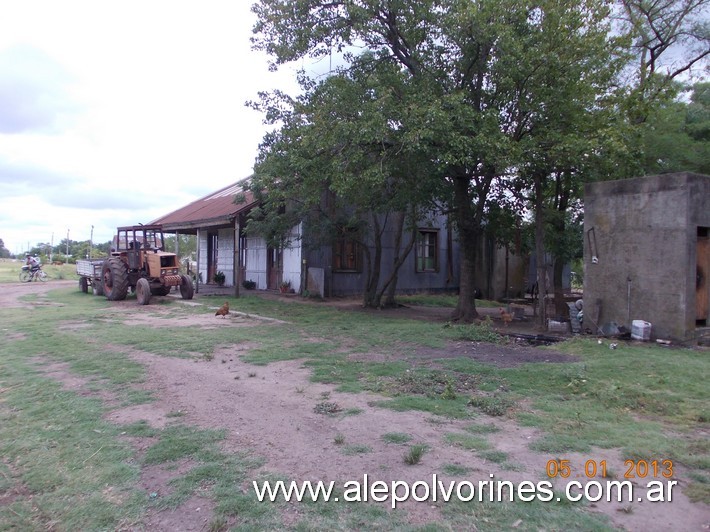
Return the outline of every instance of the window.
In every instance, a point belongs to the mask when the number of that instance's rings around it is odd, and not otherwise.
[[[433,272],[438,271],[438,230],[419,230],[418,239],[416,249],[416,272]]]
[[[340,236],[336,238],[333,247],[333,270],[343,272],[361,272],[361,252],[359,244],[355,239],[354,231],[343,231]]]

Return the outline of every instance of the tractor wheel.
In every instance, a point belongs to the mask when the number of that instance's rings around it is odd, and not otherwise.
[[[148,305],[150,301],[151,295],[150,284],[148,280],[144,278],[141,278],[137,281],[135,290],[137,299],[139,305]]]
[[[112,258],[104,261],[101,274],[104,293],[107,299],[113,301],[124,300],[128,292],[128,273],[125,263],[118,258]]]
[[[152,295],[161,296],[167,296],[169,293],[172,287],[168,286],[164,286],[160,285],[162,286],[151,288],[151,291]]]
[[[79,281],[79,285],[82,293],[88,293],[88,281],[86,277],[80,277]]]
[[[183,274],[181,277],[181,281],[180,290],[182,299],[192,300],[194,293],[194,289],[191,278],[188,276]]]

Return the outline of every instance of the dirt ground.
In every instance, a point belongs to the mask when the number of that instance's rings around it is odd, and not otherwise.
[[[107,420],[121,424],[144,420],[157,429],[176,422],[228,431],[224,450],[247,451],[264,459],[264,465],[253,477],[268,471],[288,480],[361,481],[365,473],[374,481],[430,481],[433,472],[442,480],[489,480],[491,473],[499,480],[536,482],[545,478],[545,465],[553,456],[532,452],[528,447],[539,435],[536,429],[520,426],[511,419],[481,415],[475,422],[494,425],[501,430],[486,436],[493,448],[507,453],[516,470],[502,470],[500,465],[483,460],[470,451],[444,443],[442,434],[463,431],[472,421],[448,420],[417,411],[398,412],[372,405],[384,398],[370,393],[349,394],[336,392],[332,386],[309,381],[310,372],[301,361],[275,362],[263,367],[246,364],[239,357],[257,344],[241,344],[222,347],[211,360],[167,358],[136,350],[129,355],[146,367],[147,378],[142,386],[157,398],[156,402],[120,408],[108,392],[101,397],[108,407]],[[591,510],[608,515],[615,526],[627,530],[710,530],[709,506],[691,503],[681,492],[686,481],[681,470],[671,504],[633,503],[591,503]],[[506,347],[480,343],[457,342],[442,350],[422,349],[410,354],[413,359],[430,359],[465,355],[485,363],[504,366],[538,362],[558,363],[575,359],[571,356],[553,353],[523,344]],[[175,510],[148,513],[145,525],[148,530],[204,530],[211,520],[212,504],[208,497],[197,495]],[[154,466],[143,467],[140,488],[160,496],[170,492],[169,480],[191,468],[189,461],[176,467]],[[141,313],[140,321],[158,327],[188,325],[177,318],[165,319],[160,305],[137,307],[134,300],[112,305],[112,313]],[[18,305],[17,298],[29,293],[41,294],[60,285],[75,284],[68,281],[43,284],[5,284],[0,291],[0,305],[7,307]],[[412,435],[412,443],[426,444],[431,449],[417,466],[405,465],[402,458],[408,447],[384,442],[381,435],[394,432]],[[233,315],[225,320],[206,312],[204,318],[189,317],[190,327],[248,327],[262,322],[259,317]],[[92,394],[83,378],[72,374],[64,363],[44,363],[45,373],[80,394]],[[581,470],[586,459],[607,460],[610,470],[623,471],[624,457],[616,450],[595,449],[592,453],[566,455],[576,470]],[[443,503],[403,503],[409,523],[422,524],[438,519]],[[431,320],[446,320],[446,310],[411,308],[381,312]],[[325,400],[336,403],[342,410],[359,409],[358,415],[325,415],[314,412],[314,406]],[[345,445],[366,445],[370,452],[348,456],[333,441],[337,434],[346,435]],[[472,470],[465,478],[448,477],[441,472],[446,464],[457,464]],[[285,524],[297,523],[301,508],[293,503],[284,509]],[[219,299],[197,296],[193,301],[180,304],[198,304],[217,308]],[[129,439],[140,457],[150,444],[145,438]],[[339,300],[332,304],[362,312],[356,302]],[[283,298],[284,304],[301,304],[293,298]],[[66,327],[82,327],[82,323],[68,323]],[[644,489],[639,483],[634,489],[640,494]],[[251,480],[242,489],[251,492]],[[40,296],[36,305],[45,304]]]

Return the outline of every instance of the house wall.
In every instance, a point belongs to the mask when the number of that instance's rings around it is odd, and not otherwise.
[[[642,320],[652,323],[652,337],[685,339],[692,335],[695,324],[695,248],[697,225],[710,224],[707,206],[710,202],[710,177],[683,173],[587,184],[585,190],[584,262],[585,269],[584,302],[585,326],[595,330],[594,319],[599,327],[612,321],[631,330],[632,320]]]
[[[494,300],[506,298],[506,252],[505,247],[497,246],[493,239],[483,238],[476,256],[475,273],[475,285],[483,298]],[[507,256],[508,266],[507,285],[508,283],[507,297],[512,298],[524,297],[527,286],[526,258],[509,250]]]
[[[224,228],[217,231],[217,271],[222,271],[225,275],[225,286],[233,286],[234,272],[233,264],[234,250],[234,229],[228,228]],[[208,279],[208,241],[209,235],[207,229],[200,232],[198,241],[199,251],[199,259],[198,270],[202,279],[201,283],[213,283],[212,279]]]
[[[245,280],[251,280],[256,282],[256,289],[267,289],[267,245],[265,240],[260,237],[248,237],[246,240],[246,259]]]
[[[397,288],[398,292],[405,293],[424,291],[437,291],[456,290],[459,285],[459,246],[454,236],[450,243],[447,235],[446,216],[434,216],[429,220],[418,225],[419,229],[438,229],[438,270],[433,272],[416,272],[416,250],[411,251],[405,262],[399,270]],[[306,248],[303,253],[308,267],[323,268],[324,272],[325,290],[325,297],[360,294],[364,292],[367,275],[367,261],[363,254],[363,267],[361,272],[333,272],[333,248],[327,245]],[[383,266],[380,279],[382,284],[391,273],[391,265],[394,261],[395,252],[394,248],[395,232],[393,227],[383,233]],[[402,247],[407,245],[408,239],[403,242]]]

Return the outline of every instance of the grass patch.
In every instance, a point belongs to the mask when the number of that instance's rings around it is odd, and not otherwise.
[[[473,407],[490,416],[496,417],[503,416],[513,407],[514,403],[508,398],[500,396],[478,396],[470,399],[468,404]]]
[[[442,467],[442,471],[446,474],[452,476],[467,476],[472,470],[471,468],[459,465],[460,464],[447,464]]]
[[[348,445],[343,448],[343,453],[348,456],[352,456],[354,455],[370,453],[371,449],[369,446],[361,444],[355,444],[353,445]]]
[[[410,465],[415,465],[420,463],[423,456],[427,449],[427,446],[419,444],[420,445],[414,445],[409,448],[408,452],[404,455],[403,459],[405,464]]]
[[[409,442],[413,438],[409,435],[404,433],[398,433],[387,433],[382,435],[381,438],[384,442],[388,443],[397,444],[403,444]]]
[[[467,450],[476,451],[482,451],[490,449],[490,445],[486,439],[479,436],[457,433],[448,433],[444,435],[444,441],[450,444]]]

